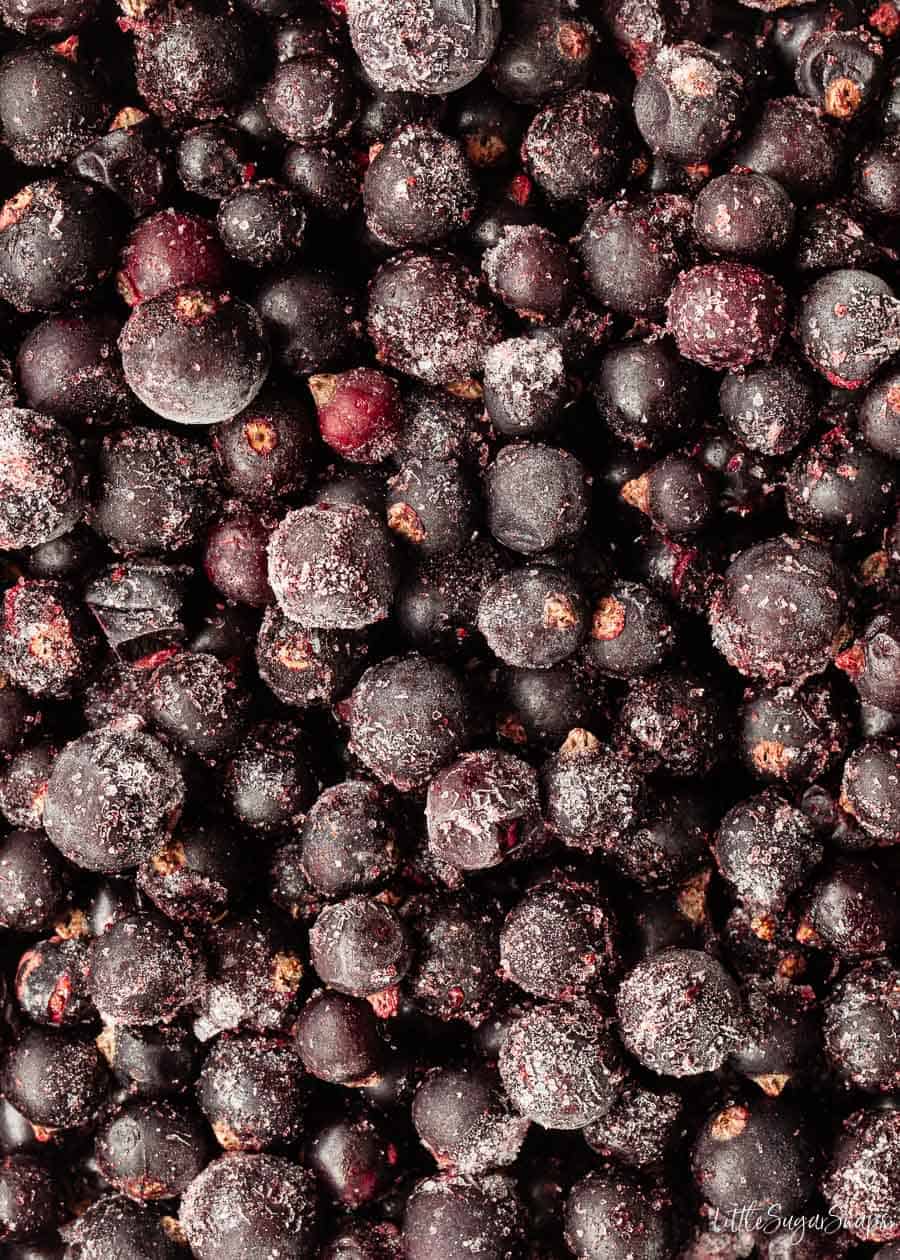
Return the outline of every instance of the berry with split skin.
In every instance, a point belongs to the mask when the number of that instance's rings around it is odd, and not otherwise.
[[[835,663],[849,678],[863,703],[877,707],[893,714],[900,711],[900,614],[891,607],[879,612],[863,627],[860,637],[836,658]]]
[[[803,43],[797,60],[795,74],[797,86],[801,94],[822,108],[826,114],[842,122],[851,121],[878,98],[883,83],[885,52],[884,43],[864,27],[851,30],[827,29],[816,31]]]
[[[79,937],[66,938],[55,936],[38,943],[24,953],[19,961],[15,978],[16,998],[21,1009],[32,1022],[58,1028],[93,1022],[98,1016],[87,990],[87,975],[89,967],[89,942]]]

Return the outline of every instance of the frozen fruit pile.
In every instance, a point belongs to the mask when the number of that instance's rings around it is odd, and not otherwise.
[[[900,2],[881,0],[0,0],[0,1260],[900,1260]]]

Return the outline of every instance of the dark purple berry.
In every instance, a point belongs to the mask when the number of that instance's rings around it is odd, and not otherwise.
[[[410,0],[350,0],[347,6],[350,33],[355,51],[368,77],[380,88],[389,92],[403,91],[427,94],[442,94],[464,87],[478,76],[490,60],[500,32],[500,9],[490,0],[465,0],[462,6],[438,0],[423,9]]]
[[[689,259],[688,248],[692,207],[688,198],[669,194],[662,194],[644,200],[600,202],[589,211],[578,241],[590,288],[596,298],[615,312],[635,318],[661,320],[673,285]]]
[[[226,1034],[215,1041],[204,1063],[198,1082],[198,1101],[219,1143],[225,1150],[264,1151],[294,1144],[302,1133],[306,1088],[297,1054],[291,1043],[285,1039],[255,1035],[234,1036]]]
[[[170,921],[155,913],[138,911],[114,920],[92,942],[87,989],[105,1022],[130,1025],[153,1024],[170,1019],[199,997],[205,978],[205,965],[196,941],[183,933]]]
[[[526,853],[542,841],[543,833],[537,774],[527,763],[508,753],[497,749],[468,753],[438,772],[429,783],[425,812],[430,849],[437,859],[461,870],[481,870],[498,865],[521,849]]]

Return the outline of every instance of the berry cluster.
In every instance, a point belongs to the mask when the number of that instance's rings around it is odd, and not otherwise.
[[[892,0],[0,0],[0,712],[0,1260],[875,1260],[897,1260],[900,1244],[900,5]]]

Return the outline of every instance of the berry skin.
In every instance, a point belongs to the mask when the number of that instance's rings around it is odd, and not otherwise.
[[[435,129],[419,126],[408,126],[400,129],[375,152],[366,172],[363,187],[363,198],[368,227],[378,239],[395,248],[421,247],[440,243],[464,228],[474,214],[478,199],[478,191],[469,165],[458,143]]]
[[[900,303],[887,283],[870,271],[842,269],[831,272],[815,282],[800,301],[797,319],[796,336],[801,349],[813,367],[833,385],[843,389],[854,390],[861,388],[884,366],[900,347]]]
[[[424,8],[408,0],[349,0],[347,11],[353,47],[368,77],[385,92],[411,92],[436,95],[458,90],[477,78],[489,61],[500,33],[500,9],[489,0],[467,0],[462,8],[447,4],[445,0],[430,0]]]
[[[198,1101],[221,1147],[229,1151],[239,1150],[257,1152],[295,1143],[302,1133],[306,1086],[295,1049],[287,1039],[247,1034],[236,1036],[226,1034],[215,1041],[204,1063],[198,1082]]]
[[[338,370],[348,367],[359,357],[359,323],[356,318],[357,297],[354,290],[329,272],[295,268],[275,272],[264,281],[257,294],[256,305],[270,339],[275,360],[289,372],[300,375]]]
[[[327,896],[339,897],[376,887],[390,875],[398,862],[398,828],[389,795],[375,784],[358,778],[326,788],[306,815],[301,838],[304,871],[312,886]]]
[[[395,450],[401,432],[402,415],[399,391],[394,379],[375,369],[359,368],[335,375],[324,374],[310,377],[308,382],[318,413],[319,430],[324,441],[343,458],[364,464],[378,463]]]
[[[841,427],[830,430],[813,445],[798,455],[788,470],[785,485],[785,499],[788,516],[805,533],[845,541],[871,534],[888,519],[895,498],[896,474],[890,461],[872,451]]]
[[[286,615],[302,624],[322,629],[361,629],[388,616],[395,581],[387,535],[367,509],[357,506],[335,506],[322,502],[288,513],[273,533],[269,546],[269,579],[279,606]]]
[[[350,749],[378,779],[404,792],[424,789],[435,773],[459,754],[472,741],[472,713],[470,697],[461,679],[446,665],[414,653],[384,660],[366,670],[349,699]]]
[[[333,146],[311,147],[303,145],[291,145],[286,152],[282,168],[282,180],[300,195],[305,205],[318,217],[345,221],[356,208],[361,198],[359,169],[350,152],[339,144]]]
[[[181,1094],[193,1083],[199,1066],[200,1046],[187,1029],[171,1022],[165,1025],[147,1025],[132,1027],[109,1025],[101,1033],[98,1043],[118,1084],[132,1096],[153,1098]]]
[[[137,1201],[151,1201],[179,1197],[194,1178],[201,1172],[208,1155],[208,1137],[200,1116],[183,1104],[157,1101],[134,1101],[127,1104],[102,1124],[95,1137],[95,1155],[102,1175],[115,1189]]]
[[[220,288],[225,284],[227,265],[226,254],[213,224],[201,216],[182,214],[170,210],[157,213],[142,221],[131,232],[122,251],[116,280],[119,294],[131,308],[182,286]]]
[[[314,423],[304,399],[264,388],[249,406],[229,420],[217,425],[211,432],[211,442],[218,459],[222,478],[230,491],[243,500],[264,502],[297,494],[307,483],[314,452]]]
[[[2,638],[0,642],[0,667],[11,680],[35,697],[64,699],[82,690],[96,658],[97,640],[81,606],[64,584],[23,579],[5,592],[2,608]]]
[[[881,41],[864,29],[846,31],[825,29],[813,33],[802,45],[796,66],[795,76],[799,92],[823,108],[826,114],[843,122],[852,119],[876,99],[882,86],[885,50]]]
[[[829,950],[840,958],[855,961],[868,956],[876,956],[894,948],[900,935],[900,905],[894,885],[885,882],[884,873],[872,862],[861,862],[840,858],[810,889],[806,913],[795,935],[802,943]]]
[[[729,371],[722,379],[719,392],[719,402],[723,418],[731,431],[746,446],[752,450],[771,455],[783,455],[795,447],[812,427],[817,417],[817,400],[815,384],[809,373],[791,356],[741,371]]]
[[[486,411],[495,429],[512,438],[536,436],[553,429],[562,415],[569,397],[569,385],[563,348],[552,334],[545,337],[526,336],[509,338],[490,348],[485,357],[483,386]]]
[[[747,1203],[763,1214],[772,1209],[788,1212],[801,1210],[815,1189],[818,1158],[818,1150],[808,1122],[800,1111],[790,1103],[758,1097],[749,1106],[735,1104],[724,1107],[707,1119],[694,1144],[692,1155],[693,1172],[700,1192],[713,1209],[729,1213]]]
[[[505,96],[519,104],[535,106],[550,98],[586,86],[595,62],[597,49],[597,36],[593,26],[578,13],[559,0],[544,4],[527,0],[504,18],[503,36],[489,72],[497,89]]]
[[[38,1130],[38,1137],[45,1139],[60,1130],[81,1128],[93,1120],[106,1099],[109,1077],[102,1057],[92,1039],[30,1026],[7,1053],[0,1078],[5,1099]]]
[[[83,868],[115,874],[139,864],[170,831],[181,812],[185,789],[178,763],[161,743],[135,725],[117,723],[92,731],[65,746],[56,761],[48,783],[43,820],[49,838],[68,860]]]
[[[305,969],[296,950],[294,936],[280,920],[270,919],[263,911],[244,918],[232,917],[213,925],[207,932],[205,940],[208,963],[208,978],[199,997],[194,1032],[201,1041],[208,1041],[219,1033],[244,1029],[263,1032],[284,1030],[294,1014]]]
[[[823,1180],[821,1188],[832,1214],[847,1222],[847,1227],[854,1237],[863,1241],[889,1243],[900,1237],[900,1226],[893,1214],[900,1186],[898,1179],[900,1140],[900,1115],[895,1111],[864,1108],[854,1112],[844,1121],[843,1130],[837,1141],[829,1170]]]
[[[577,1260],[610,1260],[614,1255],[626,1253],[636,1260],[661,1260],[671,1252],[670,1229],[667,1221],[670,1205],[662,1193],[642,1181],[633,1173],[610,1164],[585,1176],[572,1187],[565,1204],[564,1227],[566,1244]]]
[[[473,486],[464,469],[454,460],[426,460],[410,459],[389,479],[386,499],[388,527],[397,538],[423,556],[430,557],[455,555],[474,537],[477,507]]]
[[[668,671],[633,680],[619,718],[620,738],[651,766],[662,766],[673,776],[684,777],[708,773],[723,760],[726,750],[727,716],[723,697],[715,685],[696,676]]]
[[[256,656],[260,677],[280,700],[289,705],[305,708],[331,704],[347,691],[366,660],[368,652],[365,632],[309,628],[287,617],[277,608],[269,607],[264,615],[257,640]]]
[[[849,734],[849,724],[837,706],[831,688],[825,684],[811,682],[799,687],[788,686],[754,692],[746,697],[738,715],[738,745],[745,765],[758,779],[800,785],[820,779],[844,752]]]
[[[478,392],[473,379],[481,374],[487,349],[502,338],[499,315],[485,299],[480,283],[467,266],[453,255],[404,253],[387,261],[374,276],[369,291],[368,332],[380,361],[400,372],[469,398]]]
[[[557,322],[564,316],[572,301],[575,278],[574,265],[567,249],[546,228],[534,225],[521,227],[511,226],[504,229],[497,244],[484,253],[482,267],[490,287],[497,297],[521,317],[536,323]]]
[[[89,942],[77,937],[66,939],[54,936],[37,944],[25,952],[19,962],[15,979],[16,998],[22,1010],[32,1022],[57,1027],[68,1027],[96,1020],[97,1013],[87,991],[86,981],[89,958]]]
[[[252,158],[252,147],[240,130],[219,122],[212,122],[188,129],[181,137],[176,150],[177,175],[187,191],[195,195],[218,201],[252,178],[255,168]]]
[[[98,476],[92,525],[118,551],[124,553],[177,551],[198,541],[218,507],[220,492],[215,475],[215,462],[209,451],[186,437],[160,429],[137,426],[107,435],[100,450]]]
[[[306,234],[307,216],[303,202],[292,189],[281,187],[272,180],[240,186],[221,201],[217,217],[217,226],[222,242],[230,255],[243,264],[258,268],[288,263],[303,247]]]
[[[54,540],[69,531],[81,519],[84,509],[84,488],[81,468],[74,441],[66,429],[50,416],[25,408],[5,407],[0,410],[0,545],[5,549],[32,547]]]
[[[97,138],[109,111],[102,99],[94,78],[84,66],[52,47],[25,49],[9,53],[0,60],[0,134],[18,161],[27,166],[52,166],[66,161]]]
[[[168,8],[135,27],[135,67],[138,89],[150,108],[165,120],[206,119],[217,117],[244,93],[251,69],[251,42],[244,21],[230,8],[207,8],[192,2],[182,6]]]
[[[440,861],[465,871],[483,870],[501,864],[505,859],[542,843],[543,833],[537,774],[526,762],[498,749],[468,753],[438,772],[428,786],[425,815],[431,852]]]
[[[897,789],[900,782],[900,749],[894,739],[883,738],[864,741],[848,757],[844,767],[841,788],[840,804],[878,844],[894,844],[900,834],[900,806]]]
[[[27,185],[0,207],[0,296],[21,312],[50,311],[79,298],[103,280],[115,265],[119,236],[117,207],[107,193],[86,182],[61,176]]]
[[[180,1260],[183,1250],[167,1232],[161,1218],[155,1213],[121,1195],[108,1194],[91,1203],[75,1220],[64,1227],[62,1234],[68,1245],[67,1250],[79,1255],[84,1260],[101,1260],[102,1256],[129,1255],[141,1256],[143,1260]],[[31,1260],[31,1256],[23,1256],[21,1260]],[[35,1256],[33,1260],[43,1260],[42,1256]]]
[[[105,315],[68,313],[50,316],[34,327],[20,344],[15,364],[26,406],[67,423],[87,422],[102,425],[129,421],[134,408],[134,399],[125,381],[116,344],[120,326],[118,319]]]
[[[714,53],[694,43],[688,42],[659,49],[638,81],[633,102],[635,121],[644,139],[654,153],[682,162],[703,162],[716,155],[731,138],[743,109],[743,84],[738,74]]]
[[[588,212],[578,243],[590,289],[599,302],[622,315],[659,321],[664,317],[666,302],[678,275],[688,263],[688,247],[692,207],[688,198],[667,194],[662,194],[643,200],[599,203]]]
[[[714,477],[695,459],[688,456],[670,455],[665,457],[637,478],[626,483],[619,494],[623,500],[649,517],[658,528],[668,535],[692,534],[707,529],[717,512],[717,486]]]
[[[676,1092],[652,1090],[638,1086],[626,1086],[609,1111],[584,1129],[584,1137],[591,1149],[604,1157],[612,1157],[634,1168],[654,1168],[661,1164],[677,1136],[683,1116],[684,1102]]]
[[[387,1048],[382,1039],[372,1007],[368,1002],[328,990],[319,990],[310,995],[293,1029],[298,1052],[307,1071],[318,1079],[337,1085],[359,1087],[377,1080],[385,1060]]]
[[[604,92],[580,90],[551,101],[535,115],[523,141],[523,156],[536,182],[552,202],[586,202],[608,192],[618,174],[621,162],[622,126],[620,106],[615,98]]]
[[[653,955],[637,965],[622,981],[616,1001],[621,1036],[625,1046],[644,1066],[661,1075],[684,1077],[718,1070],[732,1052],[739,1048],[744,1036],[744,1017],[739,989],[730,975],[715,959],[699,950],[669,949]]]
[[[677,623],[671,612],[660,598],[641,583],[619,580],[612,584],[594,605],[590,633],[582,656],[589,671],[616,678],[630,679],[649,673],[666,659],[674,646],[677,636]]]
[[[417,1088],[412,1105],[412,1120],[420,1140],[435,1160],[439,1169],[462,1175],[477,1175],[515,1163],[530,1125],[530,1120],[515,1114],[504,1096],[495,1073],[481,1066],[464,1066],[460,1068],[436,1068],[427,1074]]]
[[[599,415],[616,438],[637,448],[664,449],[688,434],[696,423],[697,393],[697,375],[689,363],[676,354],[669,343],[664,341],[627,341],[613,347],[603,355],[593,377],[592,391]]]
[[[837,653],[848,632],[845,625],[846,597],[841,573],[826,547],[785,536],[756,544],[739,554],[727,569],[722,589],[711,601],[709,616],[714,643],[733,667],[748,676],[764,679],[769,685],[800,681],[825,669]]]
[[[186,286],[141,303],[132,313],[119,337],[125,379],[140,400],[158,415],[178,423],[208,425],[230,419],[250,404],[264,384],[271,358],[263,325],[254,308],[224,293]]]
[[[646,785],[642,775],[610,746],[602,744],[589,731],[577,728],[570,731],[559,752],[550,758],[543,768],[543,786],[548,824],[566,846],[590,853],[608,846],[612,847],[631,833],[645,806]]]
[[[843,153],[843,134],[835,128],[816,106],[800,97],[785,96],[772,99],[766,102],[758,122],[739,146],[735,154],[737,163],[776,180],[796,203],[821,199],[838,179]]]
[[[897,1088],[900,1039],[898,1028],[898,1010],[900,1006],[900,974],[885,958],[861,965],[847,973],[833,988],[825,1004],[823,1026],[825,1052],[833,1069],[848,1087],[873,1091],[891,1092]]]
[[[587,628],[587,610],[581,590],[567,573],[548,565],[511,571],[501,576],[485,590],[479,603],[477,619],[478,627],[493,652],[504,664],[525,668],[549,668],[571,656],[583,641]]]
[[[154,1024],[171,1018],[197,998],[205,980],[205,965],[196,942],[185,935],[168,920],[155,913],[138,911],[114,920],[93,941],[89,965],[88,988],[95,1005],[106,1023],[132,1025]]]
[[[201,757],[214,760],[230,750],[237,742],[245,726],[249,697],[231,666],[209,653],[175,652],[155,670],[150,680],[149,711],[154,724],[167,736],[186,749]]]
[[[238,1152],[212,1161],[189,1186],[181,1201],[179,1220],[193,1254],[199,1260],[235,1260],[263,1253],[300,1256],[311,1253],[316,1241],[318,1212],[313,1174],[294,1162],[279,1156]]]
[[[517,748],[524,746],[546,748],[560,745],[570,730],[587,723],[593,705],[582,672],[565,663],[559,666],[541,670],[505,668],[499,677],[501,708],[498,713],[497,728],[498,734]]]
[[[898,182],[900,150],[896,136],[891,136],[878,143],[871,145],[857,156],[855,164],[855,181],[858,198],[871,215],[888,220],[894,219],[900,211],[900,197],[898,193]]]
[[[40,831],[13,830],[4,835],[0,847],[0,925],[8,931],[35,932],[49,927],[63,907],[68,893],[68,882],[64,865],[56,848],[47,841]]]
[[[97,0],[3,0],[0,10],[4,22],[15,31],[25,35],[43,36],[47,35],[64,36],[76,31],[95,17],[100,6]]]
[[[900,617],[896,611],[889,609],[876,615],[864,628],[859,638],[836,658],[835,664],[847,674],[863,703],[877,707],[893,714],[900,712],[900,670],[897,665],[900,658]]]
[[[616,960],[615,927],[608,909],[591,886],[566,879],[539,882],[508,914],[500,934],[501,967],[504,977],[535,997],[563,1001],[604,983]]]
[[[415,1186],[407,1201],[404,1219],[403,1241],[407,1260],[428,1260],[436,1254],[451,1260],[464,1260],[470,1256],[483,1260],[512,1260],[520,1252],[525,1236],[525,1214],[511,1179],[493,1171],[478,1178],[446,1174],[424,1179]]]
[[[813,827],[804,814],[773,789],[768,790],[736,805],[725,815],[719,827],[715,845],[715,855],[720,872],[743,904],[753,913],[755,930],[763,937],[771,926],[771,920],[783,913],[788,898],[805,883],[810,873],[823,856],[823,847]]]
[[[785,191],[775,180],[753,171],[734,171],[708,181],[698,195],[694,210],[694,228],[701,243],[708,253],[743,259],[758,260],[781,252],[792,237],[795,213],[793,204]]]
[[[586,528],[590,507],[590,476],[586,468],[569,452],[539,443],[518,443],[505,446],[485,473],[485,489],[487,524],[497,542],[524,555],[533,555],[574,544]]]
[[[867,389],[862,399],[858,413],[858,420],[860,432],[866,442],[873,450],[894,460],[900,459],[900,395],[898,374],[889,368],[886,373],[876,379]]]
[[[263,105],[269,120],[288,140],[306,144],[321,144],[343,136],[349,131],[357,111],[357,101],[352,82],[340,62],[324,54],[310,53],[283,62],[278,66],[263,93]]]
[[[538,1125],[552,1129],[581,1129],[607,1112],[614,1103],[625,1078],[619,1051],[600,1010],[588,1001],[579,999],[569,1003],[540,1005],[516,1019],[511,1025],[500,1051],[499,1070],[508,1095],[518,1110]]]
[[[771,360],[783,335],[785,299],[782,289],[770,276],[748,265],[734,262],[709,263],[683,273],[675,283],[668,300],[668,325],[682,355],[705,366],[718,370],[745,367],[755,362]]]
[[[248,510],[238,508],[227,511],[225,516],[211,527],[207,535],[203,558],[204,571],[210,582],[229,600],[255,607],[264,607],[272,602],[274,597],[268,582],[267,549],[273,523]]]
[[[61,1207],[57,1185],[49,1170],[37,1160],[25,1154],[7,1155],[0,1163],[0,1240],[15,1243],[43,1237],[53,1229],[61,1214]]]
[[[411,959],[410,944],[404,926],[394,911],[374,898],[357,895],[324,907],[310,931],[310,959],[321,980],[331,989],[356,997],[366,997],[396,986],[408,970]]]
[[[477,1029],[490,1013],[495,998],[499,965],[498,926],[495,914],[473,899],[442,899],[427,894],[407,904],[408,918],[415,926],[415,950],[413,964],[406,982],[406,987],[417,1008],[442,1021],[464,1020]]]

